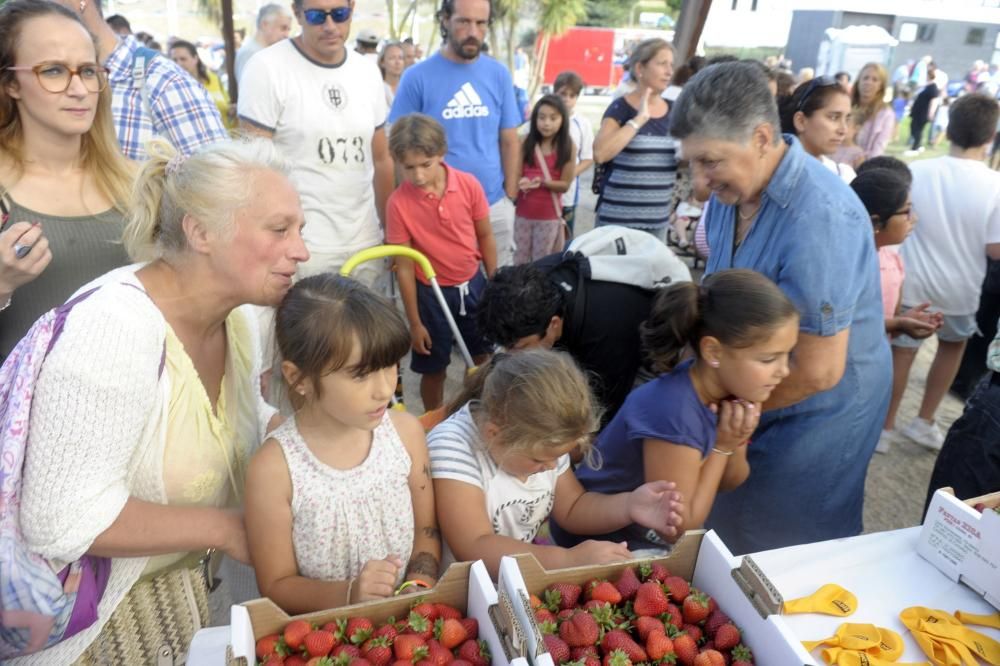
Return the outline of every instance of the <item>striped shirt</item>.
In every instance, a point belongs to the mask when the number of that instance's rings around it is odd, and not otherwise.
[[[669,223],[672,195],[677,169],[676,142],[670,135],[668,117],[650,118],[621,152],[605,165],[606,173],[603,187],[597,208],[597,226],[612,224],[641,229],[657,229],[665,227]],[[603,118],[612,118],[621,126],[637,115],[637,111],[623,98],[617,98],[606,110]]]
[[[145,79],[153,119],[149,118],[144,109],[141,81],[135,78],[133,69],[139,44],[133,36],[125,36],[105,62],[112,95],[112,111],[119,143],[125,156],[134,160],[145,159],[145,143],[155,136],[162,136],[183,154],[190,154],[203,145],[227,139],[228,135],[215,104],[203,86],[166,56],[155,56],[146,64]]]
[[[469,405],[465,406],[429,432],[427,440],[430,457],[432,478],[454,480],[472,485],[483,490],[486,509],[496,534],[529,542],[535,537],[540,526],[548,518],[554,504],[556,482],[559,476],[570,468],[569,455],[560,456],[555,469],[534,474],[522,481],[503,470],[491,457],[469,410]],[[446,553],[445,559],[450,561],[450,553]]]

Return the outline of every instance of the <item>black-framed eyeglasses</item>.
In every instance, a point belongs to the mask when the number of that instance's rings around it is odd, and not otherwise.
[[[108,85],[107,69],[95,63],[83,63],[74,69],[64,62],[54,61],[46,61],[33,66],[11,66],[6,69],[13,71],[33,71],[41,87],[48,92],[55,93],[62,93],[68,90],[74,75],[79,77],[86,90],[91,93],[98,93],[103,91]]]
[[[897,211],[892,214],[892,217],[899,216],[904,216],[908,218],[908,219],[912,219],[914,215],[912,205],[903,210]]]
[[[824,75],[812,79],[806,84],[806,88],[799,100],[796,106],[796,112],[803,111],[804,107],[810,96],[816,89],[834,86],[841,86],[834,76]]]
[[[323,25],[326,21],[327,15],[336,23],[343,23],[349,20],[352,14],[352,9],[349,5],[344,7],[339,7],[328,10],[316,9],[307,9],[303,11],[303,15],[307,23],[314,26]]]

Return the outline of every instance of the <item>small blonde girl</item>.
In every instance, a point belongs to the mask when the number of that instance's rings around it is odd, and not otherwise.
[[[429,434],[428,439],[439,521],[445,541],[445,559],[483,560],[494,575],[503,555],[532,552],[546,568],[559,568],[620,561],[633,557],[625,543],[587,540],[572,548],[533,544],[532,540],[550,515],[579,534],[604,534],[636,522],[673,539],[680,509],[671,483],[661,482],[645,484],[630,492],[607,495],[584,491],[570,465],[570,452],[579,447],[585,455],[590,452],[590,437],[598,428],[599,416],[585,376],[568,355],[543,348],[499,355],[473,375],[473,382],[452,406],[458,410]]]
[[[404,581],[419,581],[420,586],[432,586],[438,577],[440,548],[424,433],[414,417],[388,408],[396,383],[398,361],[410,350],[410,335],[394,306],[358,282],[329,274],[320,274],[299,281],[284,298],[276,313],[276,342],[282,358],[281,368],[297,411],[271,434],[251,461],[246,482],[246,521],[250,551],[260,591],[289,613],[296,614],[391,596]]]

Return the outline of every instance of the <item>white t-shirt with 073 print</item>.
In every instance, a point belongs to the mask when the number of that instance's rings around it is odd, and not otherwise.
[[[496,534],[528,542],[533,539],[553,509],[556,484],[559,476],[571,468],[568,454],[561,456],[554,469],[534,474],[522,481],[503,470],[490,455],[470,412],[467,404],[456,413],[433,429],[427,437],[432,478],[455,480],[481,488],[485,496],[486,510]],[[455,559],[445,543],[443,563],[450,563]]]
[[[376,129],[384,125],[388,113],[383,82],[377,66],[372,61],[349,49],[343,62],[338,65],[327,65],[311,60],[292,39],[285,39],[259,52],[248,62],[240,80],[239,115],[242,120],[273,133],[273,141],[292,168],[291,179],[300,195],[307,223],[303,233],[309,249],[325,253],[350,252],[382,243],[382,236],[374,202],[372,140]]]

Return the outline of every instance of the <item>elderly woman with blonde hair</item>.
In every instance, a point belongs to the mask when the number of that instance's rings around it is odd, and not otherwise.
[[[132,259],[145,262],[111,271],[80,291],[98,288],[69,311],[61,336],[45,360],[35,386],[23,480],[21,523],[27,548],[52,562],[72,562],[85,555],[111,559],[110,576],[92,626],[58,644],[17,661],[38,664],[71,663],[149,664],[168,656],[171,664],[184,653],[195,631],[208,621],[208,552],[215,549],[242,563],[250,561],[240,505],[247,457],[278,417],[260,398],[256,324],[240,305],[276,305],[290,287],[298,264],[309,257],[301,236],[303,215],[299,199],[271,142],[258,141],[216,143],[185,159],[164,141],[153,141],[133,192],[124,243]]]

